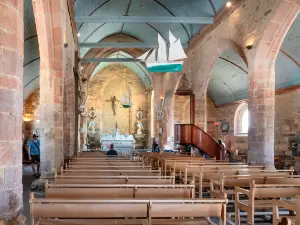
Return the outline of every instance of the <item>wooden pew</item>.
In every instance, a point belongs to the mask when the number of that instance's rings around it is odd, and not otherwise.
[[[69,165],[65,165],[66,169],[85,170],[136,170],[134,169],[141,170],[151,170],[152,167],[150,166],[131,165],[94,165],[85,165],[71,164]]]
[[[280,225],[285,223],[290,225],[292,224],[296,224],[296,225],[300,224],[300,197],[298,194],[295,199],[291,200],[272,200],[273,211],[272,222],[273,225]],[[279,208],[280,209],[281,208],[289,210],[291,216],[285,217],[280,216]],[[296,216],[294,216],[294,212],[296,212]]]
[[[201,172],[198,174],[193,174],[192,180],[196,186],[196,190],[199,191],[199,197],[201,198],[203,194],[203,188],[211,188],[211,183],[210,185],[211,180],[217,180],[221,178],[223,176],[246,175],[259,175],[263,173],[268,176],[279,176],[277,175],[286,176],[290,176],[293,172],[293,170],[284,170],[280,171],[276,170],[260,170],[245,168],[240,169],[236,170],[235,168],[231,169],[222,169],[212,170],[209,168],[207,169],[203,168]],[[185,178],[184,181],[186,182]]]
[[[195,199],[195,185],[156,185],[150,184],[144,185],[116,184],[100,184],[67,184],[63,185],[57,184],[49,184],[47,181],[45,185],[45,190],[46,198],[52,198],[75,199]]]
[[[93,224],[121,224],[128,218],[136,218],[133,223],[126,224],[137,224],[158,225],[168,224],[171,225],[175,224],[184,225],[195,225],[214,224],[209,217],[219,217],[221,221],[219,224],[226,225],[226,209],[227,199],[221,199],[181,200],[79,200],[57,199],[46,199],[40,198],[36,199],[31,195],[30,203],[31,213],[31,225],[39,224],[40,225],[55,225],[62,224],[66,225]],[[117,219],[120,223],[116,223]],[[177,218],[184,218],[182,219],[175,219]]]
[[[175,176],[112,176],[86,176],[70,175],[66,175],[62,176],[56,174],[55,177],[55,183],[58,184],[158,184],[175,184]]]
[[[222,173],[219,178],[210,180],[210,193],[212,198],[218,198],[226,193],[228,195],[234,195],[234,187],[250,188],[250,185],[253,180],[257,184],[270,184],[295,183],[300,182],[299,176],[292,175],[284,170],[277,170],[278,172],[274,172],[265,171],[267,172],[262,171],[261,173],[243,174],[237,175],[226,175]],[[298,178],[298,180],[294,179]],[[286,170],[289,171],[293,170]]]
[[[240,225],[240,210],[247,212],[247,224],[254,225],[254,219],[255,209],[272,209],[272,200],[261,200],[264,199],[291,198],[297,196],[300,192],[300,184],[256,184],[254,180],[250,185],[250,189],[249,190],[239,187],[235,187],[235,224]],[[248,200],[240,200],[240,194],[247,196]],[[294,179],[296,183],[299,183],[298,179]]]
[[[145,165],[145,166],[147,165],[142,162],[125,161],[124,162],[108,161],[103,162],[91,161],[90,162],[84,161],[75,161],[77,162],[72,161],[68,163],[70,164],[68,165],[80,165],[84,166],[95,165],[100,165],[104,166],[105,165],[109,165],[116,166],[114,165],[121,166],[137,166],[141,166]],[[149,163],[148,166],[151,166]]]
[[[225,171],[239,171],[236,173],[241,174],[247,174],[249,170],[250,171],[253,172],[255,171],[260,172],[264,170],[264,167],[249,166],[241,165],[207,165],[199,166],[191,165],[193,166],[188,166],[184,167],[184,172],[180,170],[179,172],[179,176],[181,180],[184,184],[187,184],[188,180],[194,179],[193,178],[194,176],[192,175],[196,174],[200,174],[200,175],[207,171]],[[183,173],[183,177],[182,175]]]
[[[60,171],[61,176],[68,175],[80,175],[84,176],[85,175],[112,176],[134,176],[132,175],[139,176],[147,176],[145,175],[154,176],[161,176],[161,170],[148,170],[150,169],[142,170],[144,169],[138,170],[137,169],[131,170],[96,170],[76,169],[65,169],[61,168],[61,173]]]
[[[236,165],[234,166],[242,165],[247,166],[246,164],[242,163],[230,163],[226,161],[206,160],[201,160],[197,159],[191,160],[184,160],[162,159],[160,165],[159,165],[162,169],[163,167],[164,172],[167,173],[177,172],[177,170],[182,171],[184,171],[186,166],[193,166],[216,165]]]

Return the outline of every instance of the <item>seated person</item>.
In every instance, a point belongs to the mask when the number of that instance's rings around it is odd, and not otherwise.
[[[118,154],[116,150],[114,150],[114,144],[111,144],[110,147],[109,151],[105,154],[108,156],[117,156]]]

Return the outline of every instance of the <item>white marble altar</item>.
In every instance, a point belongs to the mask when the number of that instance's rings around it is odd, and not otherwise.
[[[119,132],[115,130],[113,135],[108,134],[106,135],[101,136],[100,141],[102,146],[102,150],[104,151],[108,151],[109,149],[110,144],[114,144],[115,150],[119,153],[127,153],[131,154],[133,152],[134,148],[135,141],[133,135],[122,135],[118,133]]]

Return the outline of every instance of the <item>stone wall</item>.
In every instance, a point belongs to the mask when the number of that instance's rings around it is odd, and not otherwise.
[[[39,121],[35,121],[38,119],[38,109],[40,96],[40,92],[39,89],[34,92],[26,99],[24,103],[23,118],[23,134],[24,140],[30,139],[34,133],[39,133],[38,129],[38,125]]]
[[[218,126],[215,126],[215,122],[219,121],[218,120],[218,117],[216,107],[215,105],[209,97],[207,97],[207,110],[206,108],[207,114],[206,112],[207,116],[207,133],[211,136],[216,140],[218,139]]]
[[[174,120],[175,124],[190,124],[190,96],[181,96],[175,95],[174,104]]]
[[[121,134],[135,134],[137,131],[137,126],[136,112],[140,107],[144,113],[144,117],[141,121],[143,125],[144,131],[147,135],[148,131],[148,120],[146,112],[147,110],[147,96],[145,88],[139,77],[132,71],[121,65],[114,65],[106,67],[93,77],[89,83],[88,96],[89,96],[87,105],[89,109],[94,108],[97,116],[94,120],[96,124],[95,128],[96,134],[92,133],[91,126],[88,130],[88,134],[98,140],[101,138],[99,136],[107,133],[112,134],[116,124],[118,122],[118,127]],[[121,96],[126,90],[126,80],[131,91],[133,105],[130,109],[121,107],[120,100]],[[112,103],[110,100],[114,95],[117,99],[115,111],[115,116],[112,109]],[[91,123],[89,119],[88,124]]]
[[[291,155],[291,151],[289,149],[289,139],[294,136],[296,132],[300,132],[300,103],[299,99],[300,89],[298,89],[293,91],[284,93],[279,95],[276,95],[275,100],[275,155]],[[237,109],[240,104],[238,103],[234,103],[228,105],[222,106],[217,108],[218,118],[219,121],[225,121],[229,122],[230,128],[229,134],[234,135],[234,116]],[[248,146],[248,136],[236,136],[234,145],[236,149],[239,149],[239,152],[247,152]],[[220,132],[218,132],[218,136],[221,136]]]
[[[289,140],[294,136],[296,132],[300,132],[300,102],[299,98],[300,94],[300,89],[298,89],[293,91],[284,93],[276,96],[275,101],[275,154],[280,155],[284,154],[291,155],[291,152],[288,147],[289,145]]]

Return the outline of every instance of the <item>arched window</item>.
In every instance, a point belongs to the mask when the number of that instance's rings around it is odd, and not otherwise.
[[[236,136],[246,136],[248,135],[249,119],[248,104],[246,103],[242,103],[237,109],[235,115],[234,128],[234,132]]]

